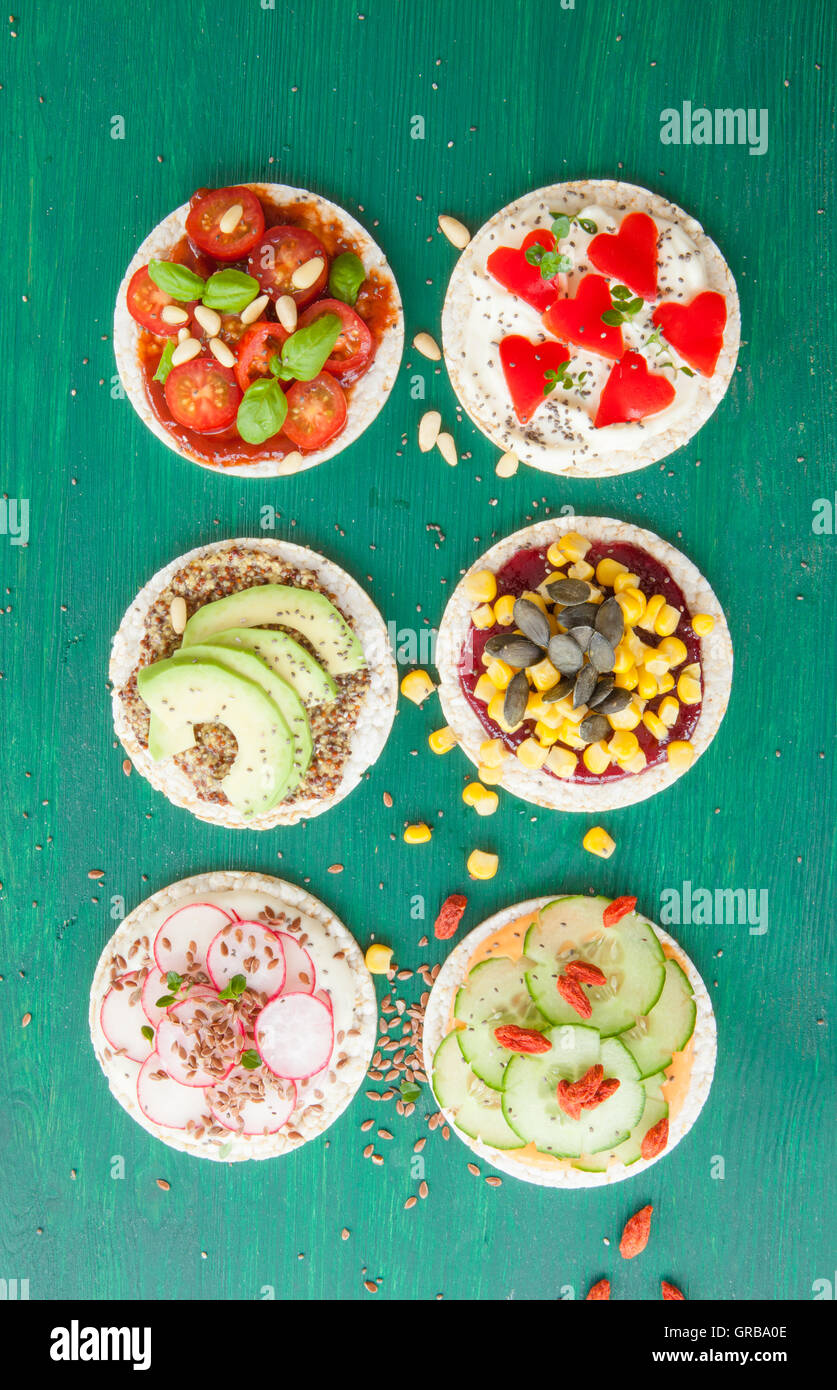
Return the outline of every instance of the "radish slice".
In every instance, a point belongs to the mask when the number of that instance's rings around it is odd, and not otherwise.
[[[286,974],[283,993],[304,993],[313,994],[316,987],[316,973],[311,955],[298,942],[293,936],[287,933],[276,932],[283,946],[286,968]]]
[[[142,1006],[149,1023],[156,1028],[166,1013],[166,1009],[157,1007],[157,1000],[169,994],[168,986],[166,978],[155,965],[148,971],[142,989]]]
[[[293,1082],[275,1076],[264,1066],[251,1070],[238,1065],[225,1080],[205,1092],[213,1116],[226,1128],[245,1135],[274,1134],[288,1121],[296,1105],[296,1088]]]
[[[300,1080],[315,1074],[327,1066],[333,1050],[333,1020],[330,1008],[306,993],[283,994],[268,1003],[257,1017],[255,1028],[255,1041],[260,1054],[267,1067],[277,1076],[287,1079]]]
[[[207,903],[186,904],[167,918],[155,937],[153,949],[157,967],[165,976],[170,970],[182,975],[204,969],[206,952],[212,939],[232,919],[227,912],[213,904]]]
[[[207,1109],[204,1091],[182,1085],[169,1076],[162,1064],[159,1054],[155,1051],[144,1062],[137,1079],[137,1099],[143,1114],[154,1123],[176,1129],[185,1129],[190,1122],[198,1122],[205,1116]]]
[[[238,1060],[242,1025],[228,1004],[215,997],[190,996],[180,1003],[172,1006],[157,1029],[156,1045],[161,1061],[172,1079],[188,1087],[205,1087],[213,1085],[225,1077]]]
[[[154,1045],[140,1031],[148,1023],[141,1002],[141,993],[136,973],[126,973],[117,978],[104,997],[100,1012],[100,1024],[108,1041],[114,1049],[136,1062],[145,1061]]]
[[[255,921],[241,921],[228,924],[212,940],[206,955],[206,964],[210,977],[217,989],[223,990],[237,974],[245,977],[248,989],[258,992],[269,999],[281,992],[285,982],[285,963],[282,943],[274,932]]]

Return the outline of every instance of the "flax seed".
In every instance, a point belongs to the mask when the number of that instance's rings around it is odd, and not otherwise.
[[[404,1202],[404,1209],[408,1210],[416,1206],[417,1202],[417,1198],[415,1196],[411,1196]]]
[[[467,1169],[472,1175],[476,1176],[480,1176],[480,1169],[476,1164],[472,1163],[467,1163]]]
[[[485,1179],[486,1184],[494,1187],[498,1187],[502,1185],[502,1179],[496,1176],[487,1176]]]
[[[422,1181],[420,1184],[418,1191],[419,1191],[419,1195],[422,1199],[426,1199],[429,1193],[429,1187],[426,1181]]]

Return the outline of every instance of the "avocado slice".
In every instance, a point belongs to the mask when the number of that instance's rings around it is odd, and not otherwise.
[[[253,628],[279,625],[301,633],[314,648],[319,659],[332,677],[364,669],[366,662],[361,644],[340,613],[325,596],[315,591],[283,585],[262,585],[238,592],[203,606],[187,622],[182,639],[182,647],[209,642],[218,632],[237,627]]]
[[[238,742],[238,752],[232,767],[222,783],[223,791],[232,805],[247,818],[270,810],[282,799],[294,770],[294,742],[287,724],[277,707],[260,686],[213,661],[188,662],[170,658],[145,667],[138,673],[137,682],[140,695],[154,715],[164,723],[178,727],[191,723],[219,723],[229,728]]]
[[[235,627],[218,632],[209,639],[208,645],[251,652],[258,656],[281,678],[292,686],[304,704],[311,705],[330,703],[337,697],[338,689],[336,682],[304,648],[286,633],[259,628]]]
[[[288,726],[294,742],[293,773],[285,791],[286,795],[298,785],[310,764],[313,748],[310,726],[304,706],[293,688],[254,653],[197,645],[173,654],[170,660],[191,663],[206,661],[214,662],[261,687],[279,710]],[[167,730],[158,717],[152,713],[149,731],[149,751],[157,761],[156,750],[170,748],[172,752],[180,752],[194,744],[193,728],[187,725]],[[189,736],[189,743],[183,742]],[[161,756],[169,756],[164,751]]]

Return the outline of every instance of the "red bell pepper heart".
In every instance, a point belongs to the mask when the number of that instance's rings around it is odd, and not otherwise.
[[[657,251],[658,231],[653,219],[645,213],[630,213],[623,220],[616,234],[600,233],[589,244],[588,255],[592,264],[602,272],[622,282],[638,295],[646,299],[653,299],[657,292]]]
[[[521,335],[511,335],[500,342],[500,360],[512,400],[516,416],[521,423],[528,423],[537,408],[544,400],[545,374],[547,370],[556,370],[569,359],[569,350],[562,344],[551,342],[533,343]]]
[[[725,296],[717,292],[705,291],[700,293],[689,303],[663,302],[654,310],[653,321],[668,341],[691,367],[708,377],[712,376],[722,347],[727,315]]]
[[[602,356],[616,360],[620,358],[624,350],[621,327],[607,325],[600,320],[602,313],[612,308],[610,293],[605,279],[601,276],[589,274],[581,278],[574,298],[557,299],[542,317],[545,327],[558,338],[583,346]]]
[[[594,425],[598,429],[612,424],[640,420],[660,412],[670,405],[675,396],[675,388],[665,377],[650,373],[645,359],[636,352],[628,351],[612,369],[602,391]]]
[[[560,290],[557,276],[547,280],[542,277],[539,267],[526,261],[525,251],[537,242],[549,252],[555,249],[555,238],[551,231],[543,229],[531,232],[525,237],[520,248],[499,247],[488,257],[487,268],[490,274],[505,288],[523,299],[541,313],[553,302]]]

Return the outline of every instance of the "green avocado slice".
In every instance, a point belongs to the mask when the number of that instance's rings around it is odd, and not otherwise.
[[[332,676],[302,646],[286,633],[259,628],[235,627],[215,633],[206,645],[250,652],[258,656],[281,678],[290,684],[306,705],[330,703],[337,697],[338,687]]]
[[[187,621],[182,640],[183,647],[209,642],[217,633],[236,627],[261,628],[279,625],[301,633],[313,647],[319,660],[332,676],[358,671],[366,666],[363,649],[358,639],[343,617],[326,596],[312,590],[282,585],[262,585],[238,592],[203,606]]]

